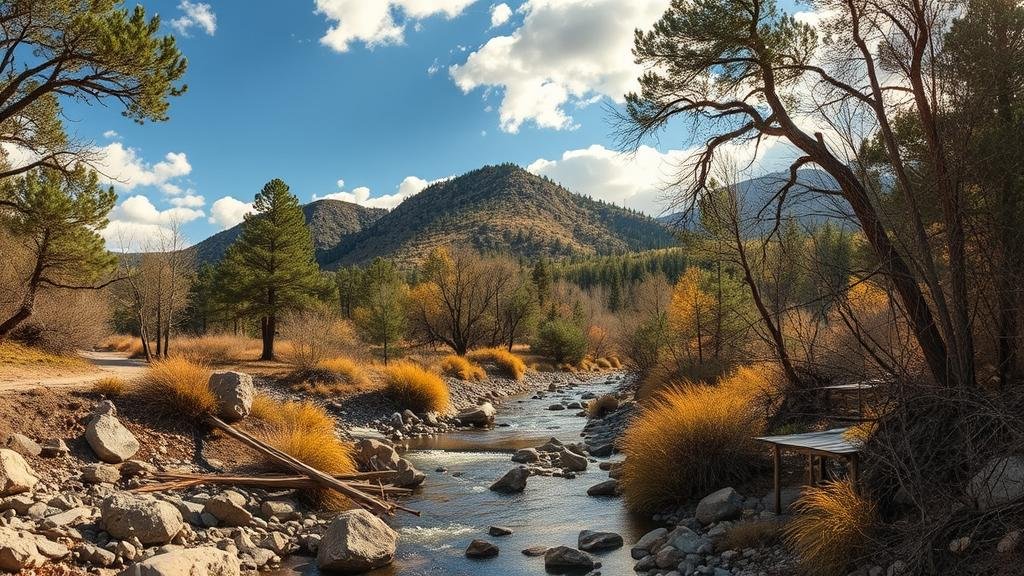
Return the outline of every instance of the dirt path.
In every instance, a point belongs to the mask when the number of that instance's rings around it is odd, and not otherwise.
[[[96,369],[92,371],[83,373],[79,372],[68,375],[28,374],[17,374],[12,377],[0,374],[0,393],[21,390],[25,390],[41,386],[48,387],[80,387],[88,385],[104,377],[113,375],[125,378],[132,378],[140,375],[144,372],[146,365],[143,360],[129,358],[125,353],[116,352],[82,351],[78,354],[89,361]]]

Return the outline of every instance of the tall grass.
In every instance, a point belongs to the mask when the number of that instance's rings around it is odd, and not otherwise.
[[[254,358],[255,356],[247,357],[246,352],[256,346],[257,339],[229,334],[212,334],[194,337],[179,337],[170,341],[170,355],[183,358],[198,363],[213,364],[237,361]]]
[[[865,554],[870,542],[870,534],[877,517],[874,503],[859,494],[851,481],[843,480],[808,489],[794,504],[795,514],[784,530],[784,538],[797,554],[802,567],[807,573],[817,576],[837,576],[847,573],[847,569],[851,563]]]
[[[340,381],[339,383],[356,388],[365,388],[370,386],[371,382],[369,377],[363,367],[355,361],[347,357],[339,356],[337,357],[323,360],[318,363],[317,367],[330,373]]]
[[[92,383],[91,388],[93,392],[104,396],[111,397],[119,396],[125,392],[128,388],[128,383],[122,378],[115,376],[108,376],[99,379]]]
[[[525,375],[526,369],[525,363],[516,355],[502,348],[486,348],[471,351],[467,354],[467,358],[479,364],[485,364],[489,363],[495,365],[500,372],[506,377],[516,380],[520,380]]]
[[[443,358],[439,364],[439,370],[444,375],[466,381],[478,381],[486,378],[486,373],[484,369],[464,357],[452,354]]]
[[[449,391],[447,386],[439,376],[417,365],[407,361],[400,361],[384,368],[383,373],[385,384],[385,393],[403,407],[419,413],[423,413],[433,411],[442,412],[448,409],[450,402]]]
[[[752,438],[763,431],[765,416],[762,394],[773,384],[770,372],[746,368],[731,373],[715,386],[683,382],[670,385],[655,393],[639,416],[629,426],[621,439],[621,449],[626,455],[622,470],[622,484],[627,505],[634,510],[649,511],[695,496],[701,496],[749,476],[760,453]]]
[[[619,402],[616,396],[609,394],[604,394],[595,399],[590,401],[587,405],[587,418],[596,419],[604,418],[608,414],[618,408]]]
[[[140,380],[132,391],[145,401],[152,413],[167,417],[180,415],[197,416],[214,413],[217,409],[217,401],[208,384],[211,372],[206,366],[180,357],[174,357],[152,363],[147,373]]]
[[[251,413],[266,424],[256,434],[262,441],[310,466],[332,475],[356,472],[350,445],[341,441],[335,434],[334,420],[324,409],[311,402],[277,401],[265,395],[256,395]],[[303,492],[303,496],[319,507],[335,510],[343,509],[349,506],[348,500],[333,490],[324,489]],[[268,469],[287,472],[272,461],[268,460],[264,464]]]

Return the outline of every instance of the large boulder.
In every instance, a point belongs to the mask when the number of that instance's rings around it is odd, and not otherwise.
[[[696,519],[705,525],[725,520],[730,520],[739,517],[742,513],[744,499],[733,487],[726,487],[712,493],[700,500],[695,512]]]
[[[622,536],[616,533],[610,532],[601,532],[586,530],[582,530],[578,536],[578,549],[589,552],[610,550],[622,547],[624,543]]]
[[[469,558],[478,558],[476,559],[490,558],[499,555],[500,550],[497,546],[484,540],[476,539],[470,543],[465,552],[465,556]]]
[[[461,423],[465,425],[480,426],[486,426],[493,424],[496,414],[496,410],[491,403],[485,402],[483,404],[462,410],[457,414],[456,419]]]
[[[1024,458],[1016,456],[991,458],[985,465],[971,480],[967,489],[968,494],[976,503],[979,510],[984,510],[1021,499],[1024,495]]]
[[[397,533],[384,522],[366,510],[358,509],[342,513],[332,522],[320,541],[317,556],[318,567],[323,571],[356,574],[366,572],[389,564],[393,561],[397,544]]]
[[[249,415],[256,392],[252,377],[245,373],[233,371],[216,371],[209,377],[209,387],[217,398],[218,404],[218,411],[221,417],[229,421],[238,421]]]
[[[595,565],[595,560],[589,555],[576,549],[563,546],[559,546],[547,550],[544,555],[545,565],[546,570],[553,573],[562,573],[574,571],[591,570]]]
[[[180,532],[184,525],[180,511],[171,503],[148,497],[136,496],[126,493],[116,493],[101,502],[101,520],[105,530],[117,539],[126,540],[135,537],[143,544],[166,544]]]
[[[29,491],[35,486],[39,479],[25,460],[20,454],[10,449],[0,448],[0,497],[13,495]]]
[[[90,446],[100,459],[108,463],[120,463],[131,458],[140,449],[140,444],[134,435],[120,423],[115,414],[109,412],[95,413],[88,423],[86,430],[86,438]]]
[[[661,527],[653,530],[647,533],[638,540],[631,548],[631,556],[635,559],[639,559],[651,554],[659,548],[666,542],[669,532],[667,528]]]
[[[512,469],[496,481],[490,487],[491,491],[506,493],[513,493],[522,492],[525,488],[529,474],[529,470],[525,467],[521,466]]]
[[[155,555],[131,566],[121,572],[119,576],[239,576],[241,571],[240,562],[236,555],[210,546],[175,550]]]
[[[354,444],[353,458],[361,471],[375,471],[396,470],[400,458],[392,446],[379,440],[368,438],[362,438]]]
[[[667,534],[664,546],[675,548],[684,554],[704,553],[712,551],[712,544],[710,540],[698,534],[686,526],[680,525]],[[651,552],[655,551],[652,547]]]

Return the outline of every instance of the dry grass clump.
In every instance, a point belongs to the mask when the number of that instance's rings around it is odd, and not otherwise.
[[[588,418],[597,419],[603,418],[608,414],[618,408],[619,402],[616,396],[609,394],[604,394],[595,399],[591,400],[587,405],[587,412]]]
[[[598,358],[594,360],[594,364],[601,369],[608,369],[612,368],[611,362],[607,358]]]
[[[195,337],[184,337],[176,338],[171,341],[170,352],[171,356],[178,356],[198,363],[213,364],[237,361],[246,359],[246,352],[252,348],[256,339],[230,334],[212,334]]]
[[[784,538],[796,553],[804,570],[809,574],[817,576],[838,576],[847,572],[847,567],[866,552],[870,538],[870,533],[876,521],[876,509],[873,502],[858,494],[855,486],[848,479],[808,489],[794,505],[796,513],[784,529]]]
[[[444,375],[466,381],[478,381],[486,378],[486,373],[482,367],[476,365],[466,358],[455,354],[444,357],[439,364],[439,370]]]
[[[702,496],[721,487],[743,480],[749,475],[760,454],[752,437],[763,430],[765,413],[759,396],[761,389],[769,386],[769,380],[753,377],[760,373],[754,369],[733,373],[716,386],[688,383],[669,385],[655,394],[641,413],[628,427],[622,439],[622,450],[627,456],[623,466],[622,482],[627,504],[634,510],[649,511],[694,496]]]
[[[502,374],[507,377],[515,380],[519,380],[525,375],[526,369],[525,363],[516,355],[502,348],[486,348],[471,351],[466,355],[469,359],[480,364],[490,363],[495,365]]]
[[[131,352],[140,344],[137,337],[124,334],[114,334],[104,338],[98,343],[98,348],[103,349],[120,352]]]
[[[318,367],[329,372],[341,381],[342,383],[352,387],[363,388],[367,387],[371,384],[370,379],[363,367],[352,359],[341,356],[323,360],[318,363]]]
[[[208,384],[211,372],[206,366],[180,357],[173,357],[168,359],[153,362],[145,376],[140,379],[133,392],[145,401],[154,414],[167,417],[180,415],[197,416],[215,413],[217,408],[217,401]]]
[[[748,548],[758,548],[775,544],[781,536],[781,524],[774,520],[750,520],[736,523],[728,529],[720,541],[715,544],[719,551],[732,550],[744,550]]]
[[[400,361],[383,368],[383,374],[385,385],[385,393],[403,407],[418,413],[424,413],[433,411],[442,412],[448,409],[450,403],[449,390],[444,381],[436,374],[408,361]]]
[[[311,402],[277,401],[265,395],[257,395],[254,401],[251,415],[263,421],[266,425],[256,433],[257,437],[271,446],[317,469],[333,475],[354,473],[357,469],[352,458],[352,447],[335,436],[335,422],[323,408]],[[325,488],[302,492],[303,496],[317,506],[331,510],[340,510],[350,507],[347,499],[333,490]],[[289,472],[271,461],[265,461],[266,468],[277,471]]]
[[[615,369],[619,369],[623,366],[619,358],[615,356],[608,356],[606,359],[610,365],[611,368]]]
[[[120,396],[126,391],[128,384],[124,379],[116,376],[108,376],[99,379],[92,383],[91,388],[93,392],[104,396],[111,397]]]

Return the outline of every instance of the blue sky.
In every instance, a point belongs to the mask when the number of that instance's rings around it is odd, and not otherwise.
[[[159,13],[166,33],[174,34],[189,62],[187,94],[173,100],[168,123],[137,125],[121,117],[117,108],[65,103],[68,130],[101,150],[100,169],[116,186],[121,200],[106,234],[109,244],[129,243],[137,250],[175,220],[192,243],[238,221],[255,194],[268,179],[283,178],[302,202],[328,196],[389,208],[430,181],[459,174],[486,164],[510,161],[556,179],[573,190],[654,213],[661,211],[663,189],[690,144],[684,130],[675,128],[633,157],[616,154],[609,112],[637,77],[629,52],[633,27],[648,27],[667,6],[669,0],[507,0],[503,3],[468,0],[385,0],[215,1],[162,0],[143,3],[148,13]]]

